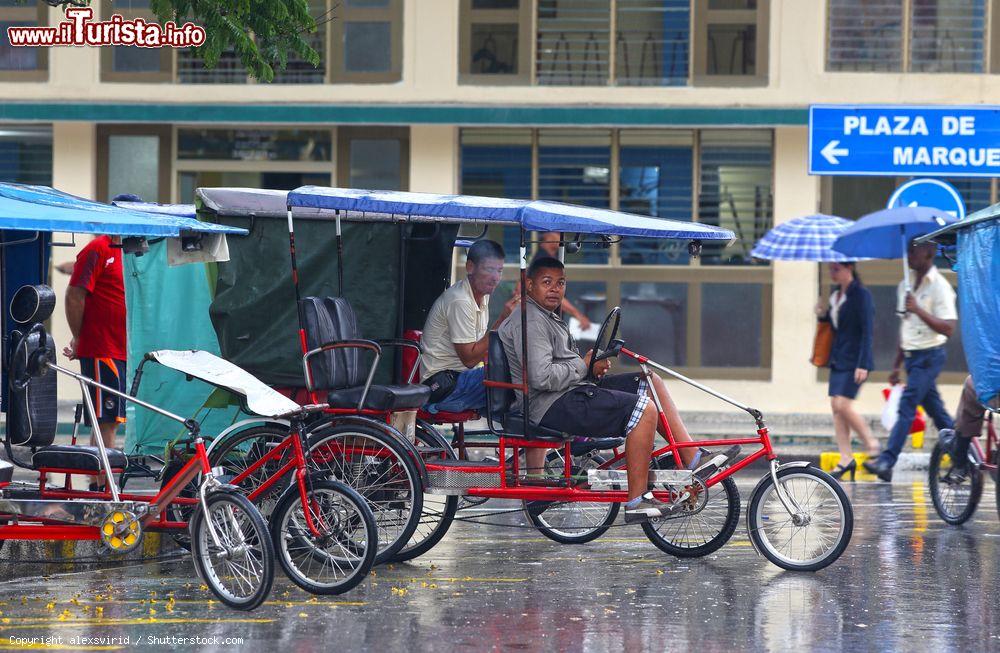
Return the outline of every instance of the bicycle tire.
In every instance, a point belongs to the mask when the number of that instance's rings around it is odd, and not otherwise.
[[[310,431],[307,460],[310,469],[320,473],[321,477],[342,482],[353,488],[365,498],[374,515],[378,529],[378,550],[375,561],[376,565],[388,562],[408,543],[417,527],[422,513],[423,495],[422,480],[409,449],[392,436],[372,426],[352,421],[341,423],[334,418]],[[348,438],[349,459],[337,451],[344,447]],[[384,477],[388,478],[381,486],[374,483]]]
[[[702,557],[716,551],[729,541],[738,526],[740,514],[740,496],[738,488],[732,477],[728,477],[706,490],[710,493],[706,505],[696,514],[686,517],[643,523],[642,528],[648,539],[661,550],[675,557],[684,558]],[[706,522],[706,511],[713,511],[717,509],[710,503],[725,494],[725,512],[720,526],[716,529]],[[716,533],[709,538],[695,545],[678,544],[678,540],[688,543],[699,534],[703,536],[711,532]],[[665,537],[662,531],[669,531],[676,527],[675,536],[671,538]],[[692,529],[691,524],[700,524],[696,529]],[[718,513],[710,512],[709,515]]]
[[[947,482],[945,478],[952,467],[951,461],[943,459],[947,453],[943,444],[939,441],[932,450],[928,472],[928,486],[934,508],[940,518],[950,525],[961,525],[970,519],[975,512],[981,499],[983,488],[983,473],[970,459],[970,469],[965,481],[961,485],[967,486],[967,491]],[[1000,494],[998,494],[998,509],[1000,509]]]
[[[217,598],[231,608],[248,611],[259,607],[266,599],[273,585],[275,561],[271,538],[266,523],[254,505],[244,495],[231,491],[215,491],[210,494],[196,512],[191,523],[192,541],[192,555],[199,575]],[[214,557],[218,557],[206,521],[206,515],[211,516],[220,539],[226,542],[233,538],[251,544],[244,552],[245,567],[239,567],[239,573],[232,572],[235,562],[227,556],[222,561],[237,582],[254,572],[258,577],[251,579],[248,591],[241,591],[238,595],[224,584],[228,576],[221,576],[210,561]],[[228,508],[219,520],[214,517],[218,508]],[[257,564],[251,562],[250,550],[258,550],[258,555],[253,557]],[[238,517],[242,514],[241,524],[234,524],[231,517]]]
[[[366,578],[374,563],[378,546],[376,524],[370,508],[364,498],[346,484],[328,480],[317,480],[310,483],[308,498],[311,506],[316,504],[321,513],[313,515],[314,523],[321,523],[334,533],[325,533],[322,541],[318,543],[305,524],[301,493],[295,487],[284,494],[275,507],[270,522],[272,540],[278,561],[288,578],[309,593],[323,595],[337,595],[351,590]],[[318,563],[318,572],[328,569],[335,575],[332,579],[320,580],[314,563]],[[339,563],[337,552],[330,544],[340,549]],[[343,577],[335,577],[339,571]]]
[[[849,500],[840,483],[824,472],[814,467],[797,465],[780,469],[776,475],[778,480],[805,512],[805,500],[819,499],[817,510],[826,503],[827,497],[816,497],[816,489],[825,489],[836,503],[838,510],[833,514],[840,517],[840,525],[831,546],[825,546],[819,554],[809,558],[796,558],[778,551],[769,533],[775,533],[774,541],[784,541],[790,547],[794,540],[793,536],[806,545],[819,539],[824,544],[826,537],[813,537],[794,530],[789,537],[787,528],[794,529],[804,529],[816,523],[820,525],[831,521],[825,517],[821,520],[810,514],[810,521],[804,525],[795,524],[776,495],[774,480],[770,473],[762,479],[752,492],[747,511],[747,525],[750,538],[757,551],[774,564],[784,569],[794,571],[816,571],[825,567],[837,560],[849,544],[853,531],[853,510]],[[796,481],[806,483],[811,481],[818,485],[810,490],[795,491],[791,484]]]

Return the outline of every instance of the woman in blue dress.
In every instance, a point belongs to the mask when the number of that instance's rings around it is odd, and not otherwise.
[[[851,447],[851,431],[855,432],[867,448],[869,455],[876,455],[879,450],[878,440],[873,437],[866,421],[855,409],[853,403],[860,388],[873,368],[873,337],[874,309],[871,294],[860,281],[853,263],[829,263],[829,274],[836,287],[826,308],[816,307],[820,321],[830,321],[835,333],[829,359],[830,374],[828,394],[830,398],[834,424],[835,438],[840,454],[840,461],[831,474],[838,479],[849,473],[853,482],[857,466]]]

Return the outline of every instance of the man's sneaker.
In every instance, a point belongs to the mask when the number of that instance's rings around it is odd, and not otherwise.
[[[731,464],[739,454],[741,450],[740,445],[733,445],[721,453],[714,456],[708,462],[701,465],[694,471],[694,475],[702,481],[706,480],[719,470]]]
[[[675,504],[669,504],[662,502],[655,498],[651,492],[647,492],[641,496],[641,499],[637,505],[630,508],[626,503],[625,510],[625,522],[629,524],[634,523],[639,523],[668,516],[680,510],[682,506]]]

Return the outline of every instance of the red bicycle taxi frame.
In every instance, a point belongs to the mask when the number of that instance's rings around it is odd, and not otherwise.
[[[306,461],[301,442],[301,431],[300,426],[291,430],[281,443],[255,462],[242,472],[232,479],[231,483],[238,486],[252,474],[272,460],[278,459],[290,446],[292,450],[292,457],[281,468],[271,475],[258,487],[247,494],[248,499],[254,501],[287,474],[295,469],[295,480],[302,504],[305,521],[312,535],[318,538],[323,536],[324,532],[320,531],[314,521],[312,515],[315,506],[308,505],[308,490],[306,486],[307,468]]]

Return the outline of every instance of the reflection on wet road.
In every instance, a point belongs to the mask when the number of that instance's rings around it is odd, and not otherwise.
[[[368,581],[342,597],[311,597],[279,575],[270,602],[252,614],[229,611],[201,588],[189,559],[0,583],[0,648],[24,648],[29,638],[70,650],[70,637],[121,638],[86,642],[93,650],[129,649],[151,643],[176,650],[319,651],[342,650],[415,651],[448,649],[485,650],[610,651],[670,650],[729,651],[738,650],[979,651],[1000,649],[1000,529],[989,483],[978,513],[966,527],[947,527],[934,513],[922,475],[891,484],[847,484],[857,519],[852,543],[840,561],[816,575],[784,572],[757,556],[747,538],[743,519],[731,543],[706,559],[673,559],[653,547],[636,527],[613,528],[603,538],[583,546],[560,546],[527,529],[458,522],[444,541],[416,563],[379,567]],[[524,524],[519,515],[503,515],[492,519]],[[169,637],[203,638],[169,644]],[[242,646],[225,642],[226,638],[243,638]],[[739,484],[745,498],[752,485]]]

